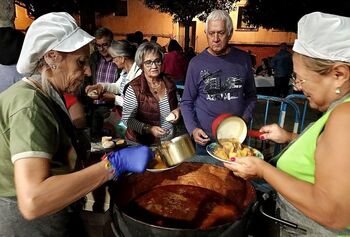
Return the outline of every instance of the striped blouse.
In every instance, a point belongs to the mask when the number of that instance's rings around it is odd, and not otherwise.
[[[123,104],[122,119],[123,123],[129,128],[141,134],[142,134],[142,129],[145,124],[141,121],[137,120],[135,117],[137,113],[138,108],[138,104],[136,96],[134,91],[130,85],[126,90],[125,95],[124,106]],[[166,135],[160,138],[162,140],[170,140],[174,135],[174,129],[173,124],[164,119],[169,115],[170,111],[170,105],[169,105],[167,93],[165,91],[165,95],[163,99],[159,101],[160,115],[160,127],[167,131]]]

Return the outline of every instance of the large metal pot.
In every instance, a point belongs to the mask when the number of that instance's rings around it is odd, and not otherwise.
[[[248,182],[233,175],[231,171],[223,167],[200,163],[190,163],[186,162],[171,170],[164,172],[156,173],[146,172],[142,174],[135,174],[128,176],[122,178],[112,185],[111,192],[111,205],[113,224],[116,236],[140,236],[144,237],[149,236],[165,237],[172,236],[190,236],[211,236],[215,237],[222,236],[247,236],[247,223],[249,219],[252,205],[255,201],[256,197],[255,191],[252,185]],[[222,224],[204,229],[174,228],[165,227],[147,223],[138,219],[124,211],[132,201],[141,194],[146,193],[152,190],[169,185],[182,185],[187,186],[189,185],[206,189],[218,193],[236,204],[241,211],[240,216],[228,223]],[[198,204],[199,209],[201,204]]]

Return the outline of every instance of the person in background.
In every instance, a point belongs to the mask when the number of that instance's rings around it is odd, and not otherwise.
[[[134,38],[135,42],[137,45],[138,46],[142,44],[144,39],[143,32],[140,31],[136,31],[134,34]]]
[[[166,49],[165,46],[160,46],[161,45],[157,42],[158,38],[157,36],[153,35],[152,35],[150,39],[150,42],[156,43],[157,44],[162,48],[162,52],[165,53],[166,53]]]
[[[283,129],[276,124],[264,126],[260,130],[263,134],[261,138],[271,140],[280,143],[290,142],[289,147],[275,158],[276,167],[256,157],[245,157],[235,158],[233,163],[224,165],[229,169],[233,170],[234,174],[245,179],[262,178],[272,186],[278,194],[276,205],[282,218],[293,223],[307,231],[304,235],[309,237],[330,236],[350,236],[350,208],[349,204],[350,190],[350,151],[347,144],[350,139],[350,32],[350,18],[318,12],[314,12],[304,16],[299,20],[297,36],[293,48],[293,61],[295,76],[293,80],[294,89],[303,92],[309,102],[310,107],[322,112],[323,116],[306,129],[299,137]],[[303,236],[296,229],[285,227],[280,227],[280,236]]]
[[[190,61],[187,72],[184,91],[181,100],[181,111],[186,128],[188,132],[193,138],[196,143],[196,150],[197,154],[207,154],[205,147],[208,143],[215,140],[211,131],[211,125],[214,119],[219,115],[225,113],[230,113],[242,117],[247,123],[251,118],[256,102],[256,91],[253,73],[249,54],[235,47],[230,47],[228,44],[233,32],[232,20],[227,12],[220,10],[214,10],[207,18],[205,30],[209,47]]]
[[[83,227],[78,224],[76,210],[74,203],[85,195],[109,180],[114,179],[125,172],[143,172],[151,155],[151,151],[146,146],[138,146],[124,149],[110,153],[97,163],[79,171],[75,171],[75,164],[80,155],[77,151],[77,142],[72,132],[73,127],[63,100],[63,93],[75,94],[79,92],[80,87],[86,76],[90,76],[91,72],[89,64],[89,44],[94,38],[77,26],[73,17],[64,12],[47,13],[33,21],[27,32],[16,68],[20,74],[29,75],[0,94],[0,171],[0,236],[53,236],[57,237],[74,236],[83,236]]]
[[[126,36],[126,40],[132,44],[133,44],[137,47],[136,43],[135,45],[134,42],[135,44],[135,40],[134,37],[135,39],[134,33],[128,33]]]
[[[108,54],[108,49],[110,46],[113,39],[113,33],[108,29],[104,27],[97,29],[94,35],[95,37],[94,45],[96,50],[91,54],[90,59],[90,63],[92,74],[90,78],[88,78],[88,84],[93,85],[100,83],[113,83],[117,80],[118,76],[118,72],[117,67],[113,62],[112,57]],[[91,122],[91,129],[92,137],[99,139],[104,135],[108,135],[103,132],[104,119],[109,116],[110,112],[114,105],[114,103],[101,100],[92,100],[89,104],[89,125]],[[112,92],[108,95],[107,93],[103,96],[113,96]]]
[[[162,72],[168,75],[173,78],[173,79],[176,84],[182,84],[183,86],[185,80],[188,63],[185,57],[184,56],[182,47],[179,44],[176,40],[172,39],[171,39],[168,45],[168,53],[165,54],[164,59],[162,65]]]
[[[108,53],[112,56],[113,61],[117,67],[121,71],[119,79],[114,83],[99,83],[95,85],[87,86],[85,90],[87,94],[88,93],[93,90],[97,90],[99,96],[102,100],[107,101],[112,101],[117,106],[123,106],[124,96],[124,89],[125,85],[135,78],[141,75],[142,71],[136,64],[134,61],[136,51],[136,47],[127,41],[122,40],[120,41],[113,41],[108,49]],[[104,93],[109,92],[111,93]]]
[[[157,36],[153,35],[152,35],[150,39],[150,42],[157,43],[157,38],[158,40]]]
[[[87,86],[85,90],[87,94],[91,91],[96,90],[100,100],[112,103],[115,105],[110,114],[104,121],[104,129],[110,129],[110,134],[114,136],[123,138],[125,137],[126,127],[121,121],[121,117],[124,98],[124,88],[126,84],[141,74],[142,70],[134,63],[134,59],[136,51],[136,46],[125,40],[120,41],[113,41],[108,49],[108,53],[112,58],[114,63],[121,72],[118,80],[114,83],[99,83],[91,86]],[[92,207],[94,212],[104,213],[104,207],[106,192],[106,186],[101,186],[101,187],[93,191],[94,203]]]
[[[197,55],[193,47],[189,47],[187,51],[185,52],[185,56],[188,62],[190,62],[192,58],[196,56]]]
[[[251,63],[254,70],[256,66],[256,55],[251,52],[253,51],[249,50],[247,51],[251,59]]]
[[[271,65],[274,71],[275,96],[280,97],[285,97],[288,95],[290,78],[292,74],[293,68],[293,63],[291,54],[288,50],[287,44],[283,42],[280,46],[280,51],[273,57],[271,61]]]
[[[11,27],[0,27],[0,93],[18,81],[23,77],[20,73],[18,73],[16,69],[16,65],[22,46],[24,38],[24,34],[22,32],[15,29]]]
[[[263,58],[261,62],[261,65],[257,67],[255,74],[261,76],[271,76],[272,74],[272,69],[269,64],[268,58]]]
[[[124,124],[120,124],[122,109],[124,98],[124,93],[123,93],[125,85],[130,81],[141,74],[141,69],[134,63],[134,59],[136,50],[136,46],[124,40],[120,41],[113,41],[107,51],[112,58],[113,63],[117,66],[118,70],[121,70],[119,79],[114,83],[100,83],[86,87],[85,91],[87,94],[96,89],[99,99],[111,103],[112,103],[116,106],[111,112],[109,116],[104,119],[104,127],[106,128],[110,127],[110,134],[121,137],[125,137],[126,128]],[[92,192],[94,199],[94,203],[92,207],[94,212],[104,213],[104,207],[106,192],[106,186],[102,186]],[[122,134],[116,134],[117,131]]]
[[[179,120],[180,116],[180,111],[176,95],[176,87],[171,79],[161,74],[161,70],[163,55],[161,48],[158,44],[147,42],[139,46],[136,53],[135,60],[136,64],[142,69],[143,73],[138,77],[133,80],[126,86],[125,93],[124,104],[122,114],[122,120],[127,127],[126,138],[138,143],[148,145],[155,144],[162,140],[170,140],[174,135],[174,131],[173,124]]]

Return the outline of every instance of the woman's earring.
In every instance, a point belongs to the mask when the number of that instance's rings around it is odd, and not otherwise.
[[[55,70],[56,68],[57,70],[57,66],[55,64],[51,64],[53,65],[50,65],[51,69]]]
[[[341,92],[340,88],[338,88],[340,87],[336,88],[335,92],[336,94],[340,94]]]

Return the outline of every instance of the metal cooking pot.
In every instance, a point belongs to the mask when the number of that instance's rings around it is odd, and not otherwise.
[[[116,236],[140,236],[144,237],[149,236],[151,237],[186,236],[190,237],[195,236],[217,237],[232,236],[247,236],[247,224],[250,217],[253,204],[256,199],[255,191],[252,185],[248,182],[240,178],[233,175],[231,171],[223,167],[200,163],[193,163],[185,162],[173,169],[164,172],[156,173],[146,172],[142,174],[134,174],[120,178],[117,182],[114,182],[111,188],[111,201],[110,205],[112,212],[113,226]],[[206,229],[172,228],[150,224],[140,220],[124,211],[129,206],[130,202],[140,195],[156,189],[159,187],[169,186],[170,185],[189,185],[204,188],[215,192],[236,203],[237,206],[242,212],[241,216],[228,223],[210,227]],[[202,207],[203,203],[193,203],[198,204],[198,208]]]
[[[195,149],[191,140],[191,139],[188,134],[185,134],[174,138],[169,141],[162,142],[162,143],[158,148],[160,151],[162,155],[162,159],[166,162],[168,166],[173,166],[181,163],[194,156],[195,154]]]

